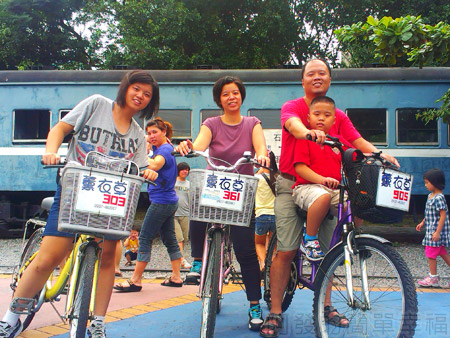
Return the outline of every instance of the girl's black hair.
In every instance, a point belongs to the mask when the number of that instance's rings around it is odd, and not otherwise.
[[[148,71],[142,70],[134,70],[125,74],[120,84],[116,99],[117,104],[121,107],[125,107],[126,94],[129,86],[135,83],[151,84],[152,88],[152,96],[149,104],[142,110],[141,117],[147,120],[151,119],[155,115],[156,115],[159,109],[159,103],[160,99],[159,90],[159,86],[157,82]]]
[[[188,163],[184,162],[181,162],[177,164],[177,168],[178,174],[179,176],[180,171],[187,169],[190,170],[190,167]]]
[[[429,170],[423,174],[423,178],[428,180],[433,186],[439,190],[444,190],[445,186],[445,177],[444,172],[440,169],[434,168]]]
[[[221,91],[222,93],[222,88],[226,85],[231,83],[235,83],[237,86],[240,92],[242,100],[242,104],[244,101],[246,96],[246,92],[245,87],[241,80],[237,77],[231,76],[225,76],[220,78],[215,82],[215,83],[213,87],[213,96],[215,103],[219,106],[217,107],[223,108],[220,101]]]

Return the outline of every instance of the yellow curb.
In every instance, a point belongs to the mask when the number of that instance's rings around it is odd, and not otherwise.
[[[419,288],[415,291],[419,292],[426,293],[450,293],[450,289],[446,288]]]
[[[48,326],[40,328],[39,327],[39,331],[47,333],[51,335],[55,335],[62,334],[67,332],[69,331],[65,329],[54,325],[52,326]]]
[[[121,311],[134,315],[139,315],[147,313],[145,312],[147,311],[140,310],[133,308],[124,308],[126,309],[122,309]]]
[[[159,310],[160,309],[152,306],[146,305],[137,305],[132,307],[135,309],[140,310],[147,312],[151,312]]]
[[[121,320],[121,318],[115,317],[108,314],[106,314],[105,319],[105,323],[109,323],[114,322]]]
[[[170,299],[162,300],[156,303],[161,304],[166,304],[172,306],[173,306],[177,305],[176,298],[172,298]]]
[[[195,295],[197,294],[188,294],[186,295],[180,296],[179,298],[188,300],[193,301],[197,301],[201,299]]]
[[[158,308],[159,310],[162,309],[166,309],[171,307],[174,305],[172,305],[156,302],[152,303],[145,304],[147,305]]]
[[[29,330],[21,333],[18,337],[21,338],[48,338],[52,336],[48,334],[37,330]]]
[[[110,316],[115,317],[120,319],[124,319],[128,318],[133,317],[133,315],[122,311],[123,310],[116,310],[118,311],[113,311],[109,313]]]

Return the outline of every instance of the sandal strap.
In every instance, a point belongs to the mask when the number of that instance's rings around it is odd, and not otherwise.
[[[338,312],[336,308],[332,306],[325,306],[324,309],[324,315],[327,316],[332,312]]]
[[[277,323],[276,327],[279,328],[283,327],[282,326],[283,319],[281,314],[271,313],[266,317],[266,319],[264,323],[265,325],[267,321],[271,320],[275,320]],[[269,323],[266,324],[270,325],[274,325],[275,324]]]

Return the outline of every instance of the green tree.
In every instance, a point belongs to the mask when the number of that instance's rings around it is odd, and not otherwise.
[[[19,67],[24,68],[31,65],[50,66],[60,68],[83,68],[89,66],[89,60],[85,50],[88,44],[74,29],[71,23],[72,14],[80,9],[83,4],[83,0],[5,0],[0,3],[0,39],[1,43],[0,60],[0,69]]]
[[[289,60],[291,47],[295,38],[295,20],[287,0],[246,1],[236,0],[226,1],[186,0],[162,0],[144,1],[131,0],[122,2],[106,1],[101,4],[91,1],[78,19],[84,22],[96,20],[91,30],[101,35],[106,42],[101,54],[103,61],[102,68],[111,68],[115,63],[132,65],[143,68],[166,69],[190,68],[204,64],[218,66],[222,68],[271,68],[285,63]]]
[[[372,53],[373,57],[390,66],[445,66],[449,64],[450,50],[450,25],[442,22],[432,25],[424,24],[420,17],[409,16],[397,18],[385,17],[379,20],[370,16],[365,23],[359,22],[336,30],[337,37],[350,54],[350,58],[354,64],[360,63],[359,54],[352,54],[352,48],[356,48],[356,50],[365,49]],[[427,123],[431,120],[442,118],[447,124],[450,120],[450,89],[435,103],[442,102],[441,109],[433,109],[416,115]]]

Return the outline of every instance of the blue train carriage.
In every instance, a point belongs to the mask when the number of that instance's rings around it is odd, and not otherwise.
[[[38,210],[39,200],[44,196],[52,195],[56,187],[54,170],[42,170],[39,156],[44,152],[46,139],[49,129],[55,124],[80,101],[95,92],[115,99],[118,84],[125,71],[0,71],[0,149],[2,174],[0,178],[0,227],[20,226],[23,221]],[[422,178],[423,172],[432,167],[441,167],[450,178],[449,126],[441,121],[434,121],[426,125],[414,117],[418,111],[439,106],[435,102],[450,86],[450,68],[407,69],[395,68],[377,68],[373,69],[345,69],[333,70],[331,87],[328,95],[334,98],[338,107],[346,112],[362,135],[381,149],[398,157],[404,170],[414,175],[413,194],[426,194]],[[241,113],[257,116],[262,122],[268,145],[277,153],[281,144],[280,109],[284,102],[303,95],[299,70],[291,69],[274,70],[213,70],[151,71],[160,84],[161,98],[160,116],[174,125],[174,142],[189,138],[195,138],[204,119],[221,113],[212,99],[212,85],[222,75],[237,75],[245,82],[247,94]],[[205,166],[202,159],[188,159],[193,168]],[[67,150],[67,145],[63,145],[59,153],[64,154]],[[138,120],[143,127],[144,121]]]

